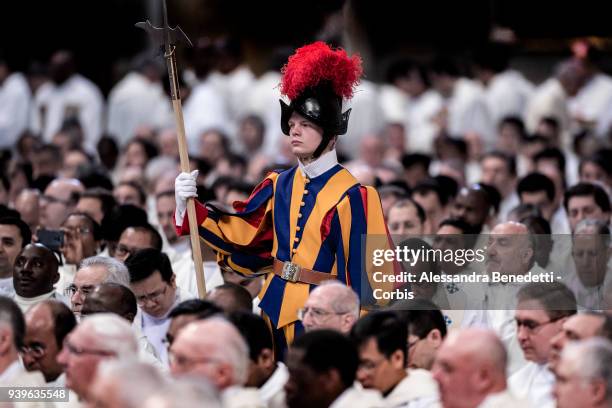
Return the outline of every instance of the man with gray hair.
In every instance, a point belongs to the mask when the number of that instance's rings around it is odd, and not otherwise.
[[[190,323],[179,332],[169,351],[170,370],[172,374],[179,377],[186,376],[191,376],[203,378],[210,382],[221,392],[224,406],[238,406],[240,402],[249,404],[241,406],[256,407],[265,406],[260,399],[258,390],[254,388],[243,388],[248,376],[249,360],[248,346],[240,333],[233,324],[223,318],[211,317],[206,319]]]
[[[209,382],[194,378],[181,378],[183,379],[173,381],[167,384],[156,392],[150,395],[140,406],[147,408],[221,408],[222,406],[217,391]]]
[[[77,395],[80,400],[89,401],[91,394],[91,388],[99,363],[105,360],[114,359],[124,360],[130,359],[137,354],[138,350],[137,340],[130,325],[125,319],[113,314],[101,313],[86,318],[66,337],[62,351],[58,356],[58,362],[65,367],[66,379],[66,386]]]
[[[155,393],[167,383],[159,371],[151,369],[149,364],[144,363],[133,360],[109,360],[101,363],[97,369],[97,373],[91,387],[90,402],[92,406],[106,407],[137,408],[141,407],[143,403],[150,395]]]
[[[607,281],[608,264],[612,251],[610,247],[610,230],[607,222],[593,219],[584,219],[577,224],[572,239],[572,256],[575,267],[575,273],[568,277],[568,285],[576,295],[579,310],[601,310],[605,295],[604,287]]]
[[[86,296],[90,293],[99,285],[103,283],[116,283],[128,287],[130,283],[129,273],[127,267],[121,262],[113,258],[102,256],[95,256],[84,259],[81,263],[80,267],[77,271],[72,284],[68,285],[65,292],[66,296],[70,298],[72,310],[79,318]]]
[[[303,308],[299,310],[298,315],[304,327],[305,331],[309,331],[317,329],[333,329],[345,334],[349,333],[352,327],[359,317],[360,305],[359,299],[354,290],[342,283],[336,280],[329,280],[324,282],[311,291],[307,300]]]
[[[34,372],[30,373],[25,370],[20,362],[19,355],[19,351],[23,346],[25,331],[25,323],[23,315],[17,304],[7,297],[0,296],[0,384],[5,387],[10,386],[33,387],[37,387],[45,386],[45,381],[43,375],[39,372]]]
[[[604,338],[594,338],[570,344],[563,350],[561,358],[556,374],[556,384],[554,390],[554,394],[557,404],[557,408],[572,408],[576,407],[587,408],[607,408],[612,407],[612,358],[612,343]]]

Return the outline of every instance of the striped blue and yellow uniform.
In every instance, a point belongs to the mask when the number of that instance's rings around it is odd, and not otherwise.
[[[211,206],[197,206],[199,233],[202,239],[217,252],[219,263],[245,275],[268,273],[260,295],[260,307],[274,329],[281,330],[285,341],[289,344],[302,326],[298,319],[298,311],[304,304],[313,285],[285,280],[271,272],[273,258],[283,261],[290,261],[308,269],[332,274],[340,281],[352,287],[362,299],[371,294],[371,274],[373,268],[369,252],[362,249],[365,234],[383,237],[387,248],[390,243],[378,194],[374,188],[361,186],[353,176],[341,165],[337,164],[324,173],[309,180],[296,166],[283,172],[272,172],[257,186],[247,201],[233,204],[237,213],[227,213]],[[188,232],[188,221],[184,220],[182,233]]]

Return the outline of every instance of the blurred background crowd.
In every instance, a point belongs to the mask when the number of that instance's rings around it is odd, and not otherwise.
[[[284,356],[275,355],[272,338],[256,304],[264,281],[218,267],[214,252],[202,247],[208,292],[207,301],[193,299],[197,293],[189,240],[176,234],[174,180],[179,173],[177,140],[164,60],[132,24],[147,18],[159,25],[160,4],[154,1],[65,2],[41,5],[27,25],[18,17],[3,26],[0,58],[0,385],[59,385],[71,389],[71,406],[155,407],[224,406],[500,407],[505,406],[612,407],[612,318],[612,291],[608,276],[612,177],[612,34],[595,1],[576,8],[505,1],[397,5],[393,2],[319,1],[302,4],[188,0],[169,3],[170,23],[180,23],[195,47],[179,49],[180,82],[191,167],[199,170],[198,199],[231,210],[235,201],[244,201],[269,171],[297,164],[280,126],[279,85],[282,66],[297,47],[318,39],[363,55],[365,75],[347,107],[352,109],[348,133],[338,138],[338,158],[361,183],[378,189],[389,230],[398,244],[444,248],[473,248],[479,240],[489,244],[486,268],[508,274],[562,270],[563,283],[482,289],[475,293],[459,284],[413,287],[419,299],[359,318],[358,296],[338,283],[322,285],[312,292],[299,317],[307,331]],[[470,269],[446,264],[429,266],[438,273],[457,274]],[[8,5],[7,16],[27,15],[28,2]],[[485,237],[489,233],[539,238],[505,242]],[[39,44],[26,44],[19,39],[19,29],[37,33]],[[456,237],[426,241],[402,239],[425,234]],[[499,302],[510,295],[516,304],[510,308]]]

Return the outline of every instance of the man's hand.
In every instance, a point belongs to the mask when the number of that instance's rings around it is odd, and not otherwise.
[[[189,197],[197,197],[196,179],[198,175],[198,170],[195,170],[190,173],[183,172],[179,174],[175,180],[175,198],[176,202],[175,221],[178,226],[182,225],[182,224],[187,206],[186,202]]]
[[[81,235],[79,228],[61,228],[64,232],[64,239],[63,246],[59,249],[63,255],[65,259],[67,264],[72,264],[77,265],[83,260],[84,256],[84,252],[83,243]]]

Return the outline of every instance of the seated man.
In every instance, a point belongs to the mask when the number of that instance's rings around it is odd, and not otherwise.
[[[258,388],[260,397],[267,407],[272,408],[279,408],[285,406],[285,399],[284,386],[288,378],[288,372],[286,366],[280,361],[276,362],[273,346],[272,335],[263,318],[248,312],[236,312],[229,316],[230,321],[236,326],[247,342],[249,349],[249,374],[245,386]]]
[[[188,299],[178,304],[173,308],[168,316],[171,320],[171,321],[166,334],[165,343],[169,349],[171,346],[179,331],[188,324],[194,321],[206,318],[215,315],[222,315],[225,311],[213,303],[207,300],[193,299]]]
[[[151,343],[155,349],[163,364],[168,364],[167,350],[163,343],[170,323],[169,313],[173,307],[182,301],[192,298],[192,295],[181,290],[176,284],[175,276],[168,258],[165,254],[156,249],[143,249],[136,252],[127,259],[126,263],[130,276],[130,287],[134,293],[141,312],[135,319],[135,323]]]
[[[372,390],[364,390],[354,386],[357,371],[359,364],[359,357],[355,347],[348,338],[336,331],[323,329],[308,332],[297,338],[289,349],[285,360],[289,373],[289,378],[285,386],[286,398],[286,404],[288,408],[324,408],[328,407],[341,408],[368,407],[372,408],[384,406],[379,393]]]
[[[18,217],[3,216],[0,220],[0,294],[11,297],[14,295],[13,278],[13,270],[15,261],[19,253],[31,240],[31,231],[27,224]]]
[[[431,370],[436,355],[447,333],[447,328],[445,319],[441,311],[434,303],[424,300],[417,300],[404,303],[399,303],[393,309],[397,309],[397,313],[407,326],[408,330],[408,367],[411,369],[418,369]]]
[[[438,405],[438,394],[436,385],[429,372],[423,370],[407,372],[408,348],[406,342],[408,335],[407,326],[394,312],[388,311],[369,313],[356,322],[351,332],[351,337],[359,351],[360,364],[357,370],[357,379],[365,389],[376,389],[384,396],[385,406],[394,407],[415,405],[432,407]]]
[[[566,281],[568,286],[575,294],[579,310],[603,310],[603,302],[606,292],[605,287],[609,279],[608,274],[608,265],[612,251],[610,247],[610,232],[609,223],[593,219],[584,219],[575,226],[574,233],[571,238],[572,248],[572,262],[576,272],[567,277]]]
[[[154,393],[150,394],[147,399],[138,402],[141,403],[144,401],[144,406],[149,407],[157,407],[180,408],[192,407],[223,408],[217,392],[211,384],[194,378],[187,378],[176,381],[167,382]]]
[[[356,293],[349,287],[339,282],[333,281],[327,281],[316,287],[311,291],[303,309],[299,310],[299,316],[306,332],[317,329],[333,329],[345,334],[350,332],[352,326],[359,317],[360,307],[359,300]]]
[[[28,244],[20,253],[16,259],[14,269],[13,282],[15,290],[15,294],[14,299],[24,313],[33,306],[45,300],[53,299],[65,302],[64,298],[54,290],[53,286],[59,279],[59,275],[58,271],[59,263],[54,253],[48,248],[40,244]]]
[[[612,364],[612,342],[599,338],[595,338],[578,342],[570,345],[563,351],[557,372],[554,393],[557,408],[571,408],[575,407],[588,408],[602,408],[612,406],[612,391],[610,387],[612,380],[612,372],[609,368]]]
[[[64,234],[63,244],[60,250],[64,258],[64,264],[59,268],[60,276],[60,281],[55,285],[58,292],[63,293],[66,287],[73,282],[78,265],[86,258],[94,256],[100,252],[100,248],[102,236],[100,225],[86,213],[72,212],[64,221],[61,228]]]
[[[151,225],[147,223],[140,225],[127,227],[121,232],[114,256],[118,260],[125,262],[127,258],[138,250],[149,249],[163,250],[163,241],[159,232]],[[175,272],[177,283],[183,290],[193,294],[197,294],[197,288],[193,262],[191,256],[177,256],[176,251],[166,251],[171,262],[172,270]]]
[[[527,284],[520,289],[517,296],[518,304],[515,313],[515,320],[517,328],[517,337],[527,364],[512,375],[509,379],[509,387],[516,396],[529,400],[533,406],[542,407],[554,407],[554,401],[552,395],[552,388],[554,384],[554,377],[547,364],[550,356],[551,344],[551,339],[560,332],[563,324],[569,317],[576,313],[576,299],[574,295],[566,286],[559,282],[533,283]]]
[[[209,300],[222,309],[228,314],[238,311],[248,312],[252,311],[252,299],[248,290],[238,284],[230,283],[226,283],[218,286],[208,293],[207,298]]]
[[[77,203],[80,193],[84,192],[84,188],[80,181],[74,179],[60,178],[56,178],[46,187],[44,193],[40,198],[39,228],[56,229],[60,228],[61,224],[74,209]]]
[[[57,362],[57,357],[62,350],[64,338],[73,330],[77,323],[75,317],[64,303],[52,300],[46,300],[30,308],[25,316],[26,329],[24,341],[24,347],[20,350],[24,366],[29,371],[40,371],[44,376],[48,386],[64,387],[66,383],[62,365]]]
[[[139,351],[139,358],[143,361],[163,370],[165,367],[161,362],[156,351],[138,326],[133,324],[133,322],[137,314],[137,304],[136,299],[132,291],[124,285],[108,282],[99,285],[86,298],[81,311],[83,317],[99,313],[113,313],[125,319],[130,323],[138,339]]]
[[[28,373],[21,365],[19,359],[19,351],[23,346],[23,341],[25,330],[25,324],[22,312],[19,308],[13,301],[6,297],[0,295],[0,384],[5,387],[37,387],[45,386],[45,381],[43,375],[38,372]]]
[[[62,351],[58,356],[58,361],[64,368],[66,376],[66,386],[77,395],[71,395],[71,399],[77,397],[82,401],[88,402],[90,398],[91,386],[96,374],[97,367],[103,361],[111,359],[123,360],[132,358],[137,352],[138,348],[137,341],[129,324],[124,319],[112,314],[100,314],[86,318],[66,337]]]
[[[450,332],[446,338],[436,357],[432,370],[433,378],[438,382],[441,401],[444,407],[456,407],[460,401],[461,406],[482,408],[489,407],[528,407],[529,405],[513,396],[507,388],[506,377],[507,354],[503,344],[493,331],[481,329],[470,328]]]
[[[129,273],[126,266],[121,262],[109,257],[101,256],[96,256],[87,258],[82,261],[73,281],[66,289],[66,295],[70,297],[73,312],[78,319],[80,316],[82,307],[87,296],[90,293],[100,284],[111,282],[126,286],[129,286],[130,280]]]
[[[551,340],[551,348],[549,356],[549,366],[552,372],[556,374],[562,352],[566,345],[571,342],[597,337],[604,337],[612,342],[612,317],[602,313],[596,312],[582,312],[574,315],[568,318],[562,325],[561,331],[554,336]]]
[[[568,215],[569,222],[572,232],[574,232],[579,222],[585,219],[594,219],[602,222],[605,224],[610,224],[610,216],[612,212],[609,197],[605,190],[600,186],[596,184],[586,183],[578,183],[567,190],[565,194],[563,203]]]
[[[164,386],[166,382],[160,372],[151,369],[150,365],[142,362],[111,360],[102,363],[98,368],[91,390],[90,396],[91,406],[100,407],[110,407],[135,408],[144,406],[143,403],[151,395],[157,392]]]
[[[211,317],[206,319],[190,323],[180,331],[169,351],[171,373],[178,377],[188,376],[201,378],[210,382],[220,391],[225,406],[230,406],[234,400],[249,401],[248,406],[264,406],[259,402],[259,394],[256,389],[244,387],[248,377],[248,346],[240,333],[233,324],[220,317]]]
[[[425,232],[426,215],[423,208],[411,198],[405,198],[398,201],[390,207],[387,219],[387,223],[390,234],[403,236],[408,235],[421,235]]]

